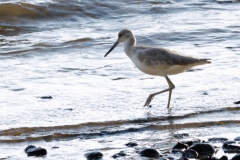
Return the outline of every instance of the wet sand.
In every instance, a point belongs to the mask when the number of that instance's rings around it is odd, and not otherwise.
[[[240,124],[240,120],[234,120],[238,115],[240,111],[240,107],[230,107],[226,109],[221,109],[210,112],[205,112],[193,114],[183,117],[179,116],[158,117],[150,117],[147,119],[142,119],[135,122],[119,122],[118,124],[110,122],[107,126],[100,126],[100,124],[92,125],[92,134],[89,128],[87,133],[80,133],[84,131],[84,126],[79,127],[79,131],[74,134],[59,134],[72,131],[71,127],[76,129],[76,126],[68,126],[63,129],[59,128],[59,133],[51,133],[51,128],[45,129],[45,133],[39,131],[44,129],[35,129],[35,134],[31,132],[31,136],[26,136],[27,139],[17,140],[16,132],[14,133],[11,129],[13,136],[16,140],[1,140],[1,158],[12,159],[28,159],[23,150],[29,145],[41,146],[47,150],[47,154],[46,159],[51,159],[55,157],[64,157],[67,159],[86,159],[84,155],[87,153],[99,151],[103,154],[103,160],[113,159],[112,156],[122,151],[127,155],[124,157],[120,157],[117,159],[147,159],[140,156],[139,152],[145,148],[154,148],[164,155],[173,156],[176,160],[181,156],[178,154],[169,154],[177,142],[199,140],[207,142],[209,138],[226,138],[230,141],[239,136]],[[219,158],[225,155],[229,157],[229,159],[237,153],[224,153],[222,148],[223,142],[210,142],[216,149],[215,157]],[[139,146],[131,147],[127,147],[126,144],[130,142],[137,143]],[[151,110],[148,110],[147,114],[150,116]],[[48,134],[48,136],[40,136],[42,134]],[[39,138],[36,137],[39,133]],[[66,153],[69,157],[66,158]],[[213,119],[210,122],[209,119]]]

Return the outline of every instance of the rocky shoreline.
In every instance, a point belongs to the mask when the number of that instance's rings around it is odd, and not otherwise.
[[[135,148],[135,154],[139,154],[139,159],[143,159],[148,158],[148,159],[171,160],[186,160],[190,159],[213,160],[229,160],[227,159],[236,160],[240,160],[240,135],[232,140],[222,137],[214,137],[210,138],[206,141],[198,139],[190,140],[184,141],[186,140],[179,140],[174,147],[166,150],[161,150],[156,147],[147,148],[143,148],[136,142],[130,142],[124,145],[128,148]],[[37,147],[33,145],[29,145],[29,146],[25,148],[25,153],[29,156],[33,156],[40,157],[47,156],[47,150],[41,147]],[[104,154],[98,151],[92,151],[94,152],[89,152],[84,155],[87,160],[104,160]],[[131,160],[135,159],[133,155],[129,155],[129,153],[125,153],[125,151],[121,151],[111,156],[112,159],[131,159]],[[172,135],[179,138],[184,137],[188,137],[189,135],[185,133],[179,134]],[[218,154],[219,158],[215,157]],[[230,159],[229,155],[232,155]],[[219,156],[220,151],[221,156]]]

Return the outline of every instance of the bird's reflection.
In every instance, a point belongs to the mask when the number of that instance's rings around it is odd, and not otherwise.
[[[175,132],[176,132],[176,130],[174,126],[174,119],[172,115],[172,108],[170,108],[172,107],[168,108],[168,118],[167,118],[169,125],[168,132],[169,130],[169,141],[167,142],[169,142],[173,141]]]

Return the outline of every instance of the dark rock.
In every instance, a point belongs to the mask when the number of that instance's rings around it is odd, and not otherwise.
[[[112,157],[116,159],[116,158],[121,157],[125,157],[127,154],[122,151],[121,151],[118,153],[113,155]]]
[[[240,151],[240,146],[235,143],[237,142],[233,141],[228,141],[224,143],[222,147],[224,152],[227,153],[239,153]]]
[[[187,149],[189,147],[187,145],[180,142],[179,142],[173,147],[171,152],[174,153],[182,152],[182,151]]]
[[[120,77],[112,79],[113,80],[118,80],[127,79],[129,78],[123,77]]]
[[[19,88],[15,89],[12,89],[12,91],[21,91],[25,89],[26,88]]]
[[[240,160],[240,154],[236,154],[236,155],[232,157],[232,160]]]
[[[230,144],[236,144],[236,142],[234,141],[227,141],[223,143],[223,147],[224,147]]]
[[[187,149],[189,147],[187,145],[180,142],[179,142],[173,147],[173,151],[175,149],[180,150]]]
[[[61,147],[55,146],[53,146],[52,149],[57,149]]]
[[[234,141],[240,141],[240,136],[239,136],[235,138]]]
[[[212,145],[204,143],[197,143],[195,144],[194,144],[187,149],[191,149],[194,150],[200,155],[207,156],[212,156],[215,151]]]
[[[146,157],[159,157],[161,154],[156,150],[151,148],[147,148],[143,150],[140,152],[140,154],[141,156]]]
[[[182,153],[182,157],[185,158],[194,158],[198,157],[198,153],[194,150],[190,149],[188,150],[187,150]]]
[[[92,152],[90,153],[86,153],[85,156],[88,160],[95,159],[101,159],[103,156],[104,155],[100,152]]]
[[[224,142],[229,140],[226,138],[209,138],[208,141],[211,142]]]
[[[24,151],[26,154],[28,150],[33,148],[37,148],[36,147],[35,145],[30,145],[24,149]]]
[[[179,134],[174,134],[173,137],[180,139],[184,137],[188,137],[190,135],[187,133],[183,133]]]
[[[235,101],[234,104],[240,104],[240,101]]]
[[[39,147],[32,149],[30,149],[28,150],[27,155],[30,156],[45,156],[47,154],[47,150],[43,148]]]
[[[38,157],[41,156],[45,156],[47,154],[47,150],[43,148],[34,146],[35,145],[29,145],[29,146],[24,149],[26,150],[24,150],[27,155],[30,156],[34,156]]]
[[[181,142],[183,143],[189,147],[190,146],[195,142],[191,141],[187,141],[185,142]]]
[[[128,147],[133,147],[138,146],[138,144],[133,142],[128,142],[130,143],[124,144]]]
[[[177,160],[175,158],[170,156],[171,157],[167,157],[168,159],[169,160]]]
[[[228,160],[228,157],[224,155],[218,160]]]
[[[63,110],[73,111],[73,108],[67,108]]]
[[[43,96],[39,98],[43,99],[52,99],[54,97],[50,96]]]

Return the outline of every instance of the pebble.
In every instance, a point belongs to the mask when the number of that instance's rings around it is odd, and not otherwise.
[[[138,144],[133,142],[128,142],[130,143],[124,144],[128,147],[133,147],[138,146]]]
[[[73,108],[65,108],[67,109],[63,109],[69,111],[73,111]]]
[[[194,150],[190,149],[188,150],[187,150],[182,153],[182,157],[185,158],[194,158],[198,157],[198,153]]]
[[[207,156],[212,156],[215,151],[212,145],[205,143],[198,143],[194,144],[187,149],[191,149],[195,151],[200,155]]]
[[[118,153],[113,155],[112,157],[115,159],[119,157],[125,157],[127,154],[122,151],[121,151]]]
[[[224,142],[229,140],[226,138],[209,138],[208,141],[211,142]]]
[[[236,155],[232,157],[232,160],[240,160],[240,154],[236,154]]]
[[[204,92],[203,95],[208,95],[208,93],[206,92]]]
[[[52,149],[57,149],[61,147],[55,146],[53,146]]]
[[[227,141],[229,142],[225,142],[222,147],[224,152],[227,153],[239,153],[240,151],[240,146],[236,145],[235,146],[236,142],[234,141]]]
[[[234,141],[227,141],[223,143],[223,147],[228,145],[231,144],[236,144],[236,142]]]
[[[37,156],[35,157],[45,156],[47,154],[47,150],[43,148],[34,146],[35,145],[29,145],[29,146],[24,149],[26,150],[24,150],[28,157],[29,156]]]
[[[234,104],[240,104],[240,101],[235,101]]]
[[[34,145],[31,145],[27,146],[24,150],[25,153],[27,153],[28,150],[32,148],[36,148],[36,146]]]
[[[175,153],[173,154],[178,153],[180,152],[181,153],[189,147],[187,145],[180,142],[179,142],[172,148],[171,153]]]
[[[161,154],[155,149],[149,148],[145,148],[147,149],[143,149],[140,153],[141,156],[146,157],[159,157]]]
[[[16,89],[12,89],[12,91],[22,91],[26,88],[18,88]]]
[[[43,96],[39,98],[43,99],[52,99],[54,97],[50,96]]]
[[[235,138],[234,141],[240,141],[240,136],[239,136]]]
[[[228,160],[228,157],[224,155],[218,160]]]
[[[90,160],[91,159],[99,159],[103,157],[103,154],[100,152],[90,152],[92,153],[87,153],[86,152],[85,157]]]
[[[173,150],[183,150],[188,148],[188,146],[187,145],[180,142],[178,142],[173,148]]]

